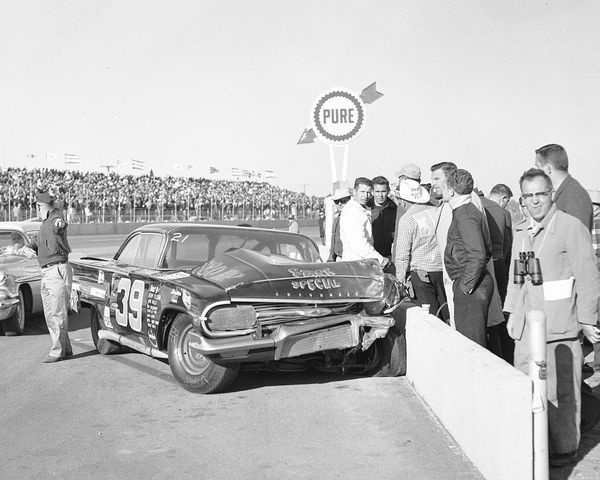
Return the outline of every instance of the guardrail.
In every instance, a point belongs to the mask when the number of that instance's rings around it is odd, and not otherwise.
[[[533,470],[532,382],[527,376],[448,326],[436,317],[425,312],[419,307],[407,309],[407,376],[417,392],[487,480],[504,480],[508,479],[533,480]]]

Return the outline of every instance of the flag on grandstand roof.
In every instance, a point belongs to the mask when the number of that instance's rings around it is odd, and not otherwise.
[[[276,171],[270,170],[264,170],[263,174],[265,178],[276,178],[277,176],[275,172]]]
[[[219,173],[220,171],[220,170],[214,167],[210,166],[209,167],[209,172],[210,174]]]
[[[232,168],[231,171],[233,176],[236,177],[250,177],[251,175],[250,171],[245,169],[237,168]]]
[[[64,161],[65,167],[70,166],[76,166],[81,164],[81,159],[80,155],[76,154],[68,153],[64,153]]]
[[[131,159],[132,165],[132,169],[135,170],[141,171],[145,170],[145,162],[142,160]]]

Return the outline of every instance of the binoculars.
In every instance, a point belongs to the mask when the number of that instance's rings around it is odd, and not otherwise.
[[[514,259],[514,273],[513,282],[520,285],[525,282],[525,277],[529,276],[533,285],[542,285],[543,281],[539,259],[535,257],[533,250],[528,252],[519,252],[519,259]]]

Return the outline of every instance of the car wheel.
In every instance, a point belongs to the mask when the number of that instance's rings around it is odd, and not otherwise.
[[[177,381],[187,390],[196,393],[216,393],[225,389],[233,383],[238,374],[239,364],[225,366],[216,364],[189,346],[194,338],[191,334],[193,327],[190,317],[186,314],[180,313],[175,318],[169,332],[168,351],[169,364],[172,372]]]
[[[19,302],[14,313],[12,317],[4,321],[3,324],[5,335],[10,336],[18,336],[23,334],[25,325],[25,308],[24,297],[21,289],[19,289]]]
[[[381,377],[383,376],[390,377],[406,375],[406,340],[405,331],[401,331],[394,326],[390,328],[387,334],[384,338],[376,340],[370,349],[374,349],[372,361],[374,366],[368,372],[369,375]]]
[[[90,314],[90,322],[91,334],[94,345],[99,353],[103,355],[107,355],[119,353],[125,351],[125,347],[116,342],[106,339],[99,339],[98,332],[103,329],[103,322],[100,313],[96,307],[92,307]]]

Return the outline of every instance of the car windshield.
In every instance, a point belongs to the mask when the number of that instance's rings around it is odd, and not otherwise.
[[[178,268],[186,266],[199,266],[231,248],[243,248],[255,251],[268,256],[279,256],[298,261],[311,262],[320,262],[318,251],[311,240],[301,235],[294,235],[276,231],[266,231],[237,228],[209,228],[203,229],[181,228],[170,235],[162,268]]]

